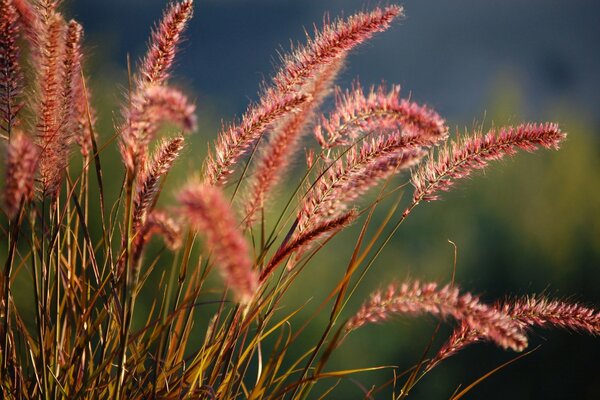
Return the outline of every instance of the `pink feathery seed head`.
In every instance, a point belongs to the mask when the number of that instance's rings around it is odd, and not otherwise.
[[[413,196],[413,206],[422,201],[438,200],[440,191],[448,191],[453,185],[455,180],[469,176],[472,171],[483,168],[492,160],[498,160],[507,155],[513,155],[519,149],[527,151],[533,151],[540,147],[557,149],[566,136],[555,123],[535,124],[531,123],[512,127],[506,127],[490,131],[484,135],[474,135],[449,144],[437,154],[437,158],[432,157],[413,174],[412,183],[415,188]],[[408,208],[405,214],[409,212]]]
[[[477,297],[467,292],[461,294],[457,288],[450,285],[439,288],[436,283],[422,283],[418,282],[406,282],[400,285],[391,284],[385,292],[377,291],[371,297],[361,308],[356,315],[348,321],[346,329],[350,331],[368,323],[374,323],[387,320],[393,315],[405,314],[416,315],[427,313],[443,318],[449,316],[464,323],[501,347],[521,351],[527,346],[527,339],[519,324],[506,314],[497,309],[481,303]]]
[[[313,38],[308,40],[306,45],[295,48],[291,54],[283,57],[283,67],[274,79],[275,86],[284,93],[302,86],[307,80],[313,76],[320,67],[334,62],[358,45],[371,38],[375,33],[386,30],[394,19],[402,13],[402,8],[394,5],[381,8],[376,8],[368,12],[360,12],[344,20],[338,20],[332,23],[326,22],[324,26],[320,31],[316,31]]]
[[[54,197],[59,193],[61,181],[64,174],[64,166],[67,162],[69,144],[62,141],[61,134],[65,132],[61,126],[64,115],[63,111],[64,87],[63,61],[65,56],[66,36],[66,23],[60,14],[51,11],[44,23],[44,27],[40,29],[43,39],[40,44],[40,66],[36,70],[36,79],[38,88],[37,121],[37,139],[38,145],[41,149],[39,166],[42,191],[44,196]]]
[[[260,103],[251,105],[239,124],[234,124],[221,131],[215,145],[214,153],[207,158],[204,168],[206,177],[209,182],[216,185],[224,185],[227,181],[228,177],[232,174],[237,163],[250,147],[258,141],[267,129],[275,122],[289,114],[298,112],[303,104],[310,100],[310,96],[295,93],[283,96],[269,90],[261,99]]]
[[[531,297],[523,297],[497,304],[495,308],[506,314],[518,324],[522,330],[528,330],[538,327],[544,328],[555,327],[597,336],[600,332],[600,311],[579,304],[533,296]],[[452,356],[469,345],[480,342],[487,339],[476,330],[463,323],[459,328],[457,328],[446,343],[431,360],[426,369],[430,370],[444,360]]]
[[[32,200],[34,193],[34,182],[37,169],[39,152],[37,147],[29,137],[21,132],[17,131],[11,136],[7,149],[6,162],[6,170],[4,194],[4,198],[5,208],[9,218],[13,218],[18,211],[22,201],[26,202]]]
[[[261,273],[260,277],[260,281],[264,281],[281,262],[295,252],[298,258],[312,247],[312,245],[318,241],[330,237],[334,235],[352,223],[358,216],[357,210],[350,210],[341,216],[318,224],[313,228],[304,232],[278,250]]]
[[[182,129],[184,133],[195,131],[197,126],[197,119],[195,113],[195,105],[189,102],[188,98],[178,90],[171,87],[161,86],[151,86],[136,95],[133,100],[131,106],[126,112],[125,121],[121,128],[121,139],[120,148],[123,159],[127,167],[132,171],[136,166],[140,166],[147,156],[149,143],[153,140],[161,125],[165,123],[172,123]]]
[[[81,43],[83,34],[83,30],[80,24],[73,20],[68,23],[67,27],[62,70],[62,97],[61,102],[62,116],[59,125],[58,139],[67,152],[73,140],[75,124],[75,112],[74,100],[77,80],[80,75],[81,49]],[[66,165],[69,157],[65,154],[64,160]]]
[[[156,195],[159,189],[159,183],[162,177],[168,173],[177,157],[179,156],[184,144],[184,138],[181,136],[164,140],[159,144],[152,157],[141,169],[137,177],[137,191],[134,200],[133,222],[132,225],[135,231],[139,230],[140,226],[144,223],[146,215],[155,201]]]
[[[193,13],[193,0],[184,0],[180,2],[171,4],[165,13],[157,28],[153,30],[148,51],[140,66],[140,74],[138,80],[138,88],[142,88],[149,85],[163,85],[169,77],[170,71],[173,64],[178,44],[181,40],[181,36],[188,22],[191,18]]]
[[[326,116],[321,116],[321,123],[315,127],[314,134],[323,148],[330,149],[334,147],[351,145],[361,135],[372,132],[384,132],[392,130],[411,131],[415,134],[430,138],[432,146],[447,138],[448,130],[444,120],[433,110],[400,97],[400,85],[393,85],[389,90],[383,85],[372,87],[369,93],[365,95],[360,83],[356,82],[351,90],[344,92],[337,87],[336,94],[336,105],[333,112]]]
[[[498,307],[519,322],[523,327],[528,329],[536,327],[556,327],[573,331],[596,335],[600,335],[600,311],[575,303],[532,296],[533,297],[525,297],[506,302]]]
[[[253,262],[250,256],[250,249],[242,233],[239,229],[239,224],[229,202],[220,188],[204,183],[191,183],[181,190],[178,196],[182,214],[198,232],[205,236],[205,246],[219,268],[226,283],[235,293],[239,301],[244,302],[250,301],[258,288],[258,275],[253,269]]]
[[[10,135],[13,128],[17,123],[17,115],[22,106],[21,97],[23,86],[23,77],[19,63],[19,49],[17,43],[19,36],[18,14],[12,0],[0,0],[0,7],[1,14],[0,23],[0,127]]]

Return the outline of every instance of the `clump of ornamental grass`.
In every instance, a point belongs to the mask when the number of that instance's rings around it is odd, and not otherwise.
[[[0,133],[5,171],[2,193],[4,220],[2,235],[8,246],[0,274],[0,387],[2,398],[86,399],[213,398],[309,398],[320,380],[373,370],[329,371],[326,363],[347,335],[369,323],[383,323],[395,316],[431,315],[456,327],[446,344],[413,366],[393,367],[398,377],[404,368],[411,372],[401,392],[404,397],[427,372],[468,345],[486,341],[519,353],[527,348],[530,330],[555,327],[594,335],[600,333],[599,311],[571,302],[533,296],[489,304],[454,284],[414,281],[394,283],[372,295],[359,310],[347,309],[348,300],[394,233],[417,205],[438,199],[440,194],[490,163],[524,150],[557,149],[566,137],[556,123],[529,123],[451,137],[443,118],[427,106],[402,97],[399,86],[377,86],[366,90],[357,82],[348,91],[335,86],[336,77],[352,50],[387,28],[404,12],[395,4],[358,13],[344,19],[330,20],[281,58],[281,67],[240,119],[223,126],[205,161],[176,195],[177,203],[167,208],[158,205],[166,177],[186,147],[186,135],[196,130],[196,107],[186,94],[169,83],[178,46],[193,12],[192,0],[171,3],[151,35],[147,53],[130,73],[130,87],[114,127],[123,164],[122,189],[118,195],[104,192],[103,149],[112,144],[112,135],[95,131],[96,118],[87,84],[82,26],[63,17],[57,0],[0,0]],[[289,288],[329,240],[352,224],[362,226],[344,274],[318,309],[330,315],[319,342],[309,344],[303,357],[292,359],[287,350],[302,345],[303,328],[289,331],[294,313],[278,313]],[[290,176],[290,162],[306,153],[306,170],[281,214],[273,222],[266,211],[279,195],[278,186]],[[150,311],[141,327],[133,323],[139,293],[155,283],[147,277],[157,270],[161,276]],[[382,198],[412,191],[412,196],[401,197],[380,226],[374,228],[372,217]],[[16,302],[12,286],[17,279],[29,282],[32,309]],[[145,252],[154,235],[165,243],[163,252],[150,258]],[[218,289],[206,280],[215,269],[223,279]],[[378,186],[377,200],[369,203],[361,199]],[[322,110],[326,97],[336,97],[330,110]],[[192,335],[193,325],[203,326],[205,336]],[[98,207],[91,207],[90,194],[99,193]],[[157,138],[166,123],[173,133]],[[413,185],[395,184],[398,175]],[[74,173],[70,167],[76,162],[83,166]],[[199,301],[207,292],[214,301]],[[165,253],[171,253],[172,262],[165,263]],[[33,71],[26,81],[23,68]]]

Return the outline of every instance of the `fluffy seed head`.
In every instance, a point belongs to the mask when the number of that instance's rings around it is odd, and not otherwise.
[[[295,48],[291,54],[283,57],[283,67],[274,79],[275,86],[281,91],[285,92],[301,87],[305,81],[315,75],[319,68],[334,62],[345,55],[349,51],[372,37],[375,33],[385,31],[396,17],[402,14],[402,8],[394,5],[381,8],[376,8],[368,12],[360,12],[351,16],[345,20],[338,20],[334,22],[325,21],[323,28],[319,31],[315,29],[314,38],[308,40],[308,44]]]
[[[181,36],[188,22],[191,18],[193,13],[193,0],[184,0],[180,2],[171,4],[165,12],[163,18],[156,29],[152,33],[148,52],[141,63],[140,71],[140,75],[138,79],[138,87],[141,88],[151,85],[161,85],[165,83],[169,76],[171,68],[173,64],[178,44],[181,40]]]
[[[507,155],[514,155],[518,149],[532,152],[540,147],[557,149],[566,136],[555,123],[535,124],[530,123],[513,127],[506,127],[490,131],[484,136],[474,135],[452,143],[448,145],[438,153],[437,158],[432,158],[412,175],[412,183],[415,188],[413,196],[413,206],[422,201],[429,201],[438,200],[440,191],[448,191],[453,185],[455,180],[467,177],[475,170],[484,168],[490,161],[500,159]],[[407,208],[405,215],[410,212]]]
[[[184,216],[197,231],[205,237],[205,245],[215,263],[219,268],[226,283],[235,293],[238,299],[242,302],[250,301],[258,286],[258,277],[253,268],[253,263],[251,259],[248,245],[239,228],[239,224],[229,203],[220,188],[207,184],[191,183],[179,193],[178,199]]]
[[[179,155],[184,145],[184,138],[180,136],[172,139],[165,140],[159,144],[152,157],[142,169],[138,175],[137,193],[134,199],[134,203],[133,220],[132,224],[134,231],[139,229],[144,222],[146,215],[150,210],[159,188],[159,183],[162,177],[166,175]]]
[[[16,131],[12,136],[7,148],[6,163],[6,170],[4,194],[4,198],[5,208],[9,218],[13,218],[17,213],[22,202],[26,202],[32,200],[34,193],[34,181],[37,168],[39,154],[38,149],[29,137],[20,132]]]
[[[261,138],[267,128],[281,117],[298,111],[300,106],[309,100],[308,96],[301,94],[292,94],[284,96],[267,95],[262,97],[259,104],[250,106],[239,124],[233,124],[221,131],[217,140],[214,153],[209,155],[205,164],[205,173],[207,180],[213,184],[224,185],[231,174],[233,174],[235,165],[248,150],[254,144]]]
[[[0,0],[0,12],[2,17],[0,19],[0,128],[7,132],[9,137],[12,130],[17,123],[17,114],[22,106],[19,98],[22,91],[22,74],[19,62],[19,50],[17,44],[17,40],[19,36],[18,14],[12,0]]]
[[[510,316],[495,308],[487,306],[479,301],[477,297],[469,293],[461,294],[457,288],[449,285],[440,288],[434,283],[424,283],[415,282],[398,285],[390,285],[385,292],[379,291],[375,292],[354,317],[349,320],[347,330],[353,330],[367,323],[380,322],[389,319],[392,315],[407,314],[411,315],[427,313],[441,317],[451,316],[457,320],[466,323],[471,329],[475,329],[483,336],[494,342],[502,348],[509,348],[520,351],[526,347],[527,339],[520,327]]]

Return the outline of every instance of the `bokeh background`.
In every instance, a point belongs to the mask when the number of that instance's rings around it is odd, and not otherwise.
[[[339,82],[347,86],[358,76],[365,87],[383,81],[401,84],[405,94],[438,110],[458,130],[526,121],[557,121],[570,136],[560,152],[524,154],[491,167],[435,203],[420,206],[407,221],[370,272],[348,312],[356,309],[366,294],[392,280],[410,277],[447,281],[453,272],[454,250],[448,239],[457,244],[457,282],[489,300],[512,294],[539,292],[600,305],[600,13],[600,3],[593,0],[486,0],[404,0],[406,18],[352,54]],[[369,5],[368,1],[197,0],[196,13],[178,61],[175,81],[197,100],[201,128],[170,180],[174,188],[199,167],[208,140],[213,139],[221,121],[242,113],[248,101],[255,98],[259,82],[272,74],[279,50],[289,48],[290,40],[303,40],[304,32],[327,13],[344,16]],[[126,86],[126,56],[138,59],[145,49],[150,28],[162,12],[164,0],[81,0],[67,2],[69,13],[83,23],[86,33],[89,72],[101,119],[101,142],[112,136],[113,114]],[[486,380],[467,397],[489,399],[600,399],[600,340],[562,332],[538,331],[532,337],[532,347],[542,344],[537,351]],[[353,334],[331,360],[330,368],[349,369],[377,365],[413,366],[427,344],[436,323],[432,319],[398,319],[381,326],[371,326]],[[419,383],[411,398],[448,398],[459,384],[467,384],[515,355],[484,345],[467,350],[443,364]],[[311,299],[306,316],[343,273],[356,232],[351,230],[335,240],[314,262],[288,300],[288,310]],[[392,378],[391,369],[357,376],[341,383],[332,398],[363,398],[362,390]],[[319,335],[323,320],[317,320],[296,354],[304,352]],[[373,397],[390,398],[389,388]],[[120,178],[114,178],[113,188],[120,186]],[[438,342],[450,332],[442,329]]]

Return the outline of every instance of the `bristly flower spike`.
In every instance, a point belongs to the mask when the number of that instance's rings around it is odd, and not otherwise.
[[[405,282],[399,286],[391,284],[386,291],[377,291],[372,295],[370,300],[363,305],[356,315],[349,320],[346,326],[347,331],[354,330],[365,324],[384,321],[395,315],[416,315],[427,313],[443,318],[449,316],[464,323],[501,347],[521,351],[527,346],[527,339],[520,326],[507,314],[493,307],[488,306],[480,302],[477,297],[469,293],[461,293],[455,286],[447,285],[441,288],[435,283]]]
[[[19,63],[19,50],[17,44],[19,35],[18,14],[12,0],[0,0],[0,15],[1,13],[0,25],[0,126],[7,134],[9,138],[13,129],[17,122],[17,115],[22,105],[19,99],[22,91],[22,81],[23,77]]]
[[[172,122],[178,125],[186,132],[195,131],[196,125],[195,108],[181,92],[175,89],[165,86],[169,78],[177,48],[181,40],[181,36],[193,13],[193,0],[184,0],[170,5],[158,26],[152,33],[148,51],[141,63],[129,101],[122,109],[124,121],[120,129],[121,136],[120,149],[123,160],[130,175],[134,175],[137,168],[143,164],[147,158],[148,146],[162,122]]]
[[[29,137],[19,131],[15,131],[7,147],[5,184],[4,191],[4,197],[5,209],[10,219],[16,215],[22,203],[33,200],[34,190],[34,182],[37,169],[38,159],[39,154],[38,149]]]
[[[412,208],[422,201],[429,201],[438,200],[440,192],[449,190],[453,185],[455,180],[469,176],[472,171],[484,168],[490,161],[500,159],[507,155],[514,155],[518,149],[532,152],[539,147],[557,149],[566,136],[555,123],[535,124],[530,123],[513,127],[506,127],[489,131],[485,136],[475,135],[452,143],[448,145],[438,153],[437,158],[432,157],[413,174],[412,183],[415,188],[412,205],[403,213],[405,217]]]
[[[179,155],[184,145],[184,139],[181,135],[172,139],[165,140],[159,144],[152,157],[138,175],[138,179],[137,192],[134,201],[133,221],[132,225],[134,231],[138,231],[145,221],[146,215],[150,210],[159,189],[159,182],[168,172]]]
[[[162,85],[167,81],[172,67],[178,46],[181,41],[181,36],[188,22],[191,18],[193,13],[193,0],[184,0],[180,2],[172,4],[166,11],[158,27],[152,31],[149,50],[141,63],[138,81],[138,89],[151,85]]]
[[[345,53],[371,38],[375,33],[385,31],[394,19],[402,14],[403,8],[394,4],[383,8],[375,8],[368,12],[358,12],[347,19],[330,22],[326,19],[323,27],[320,31],[315,29],[314,38],[309,38],[307,44],[303,46],[299,46],[288,55],[283,57],[282,63],[283,67],[274,79],[275,87],[280,91],[285,92],[302,87],[307,80],[315,75],[321,67],[334,62],[340,58],[344,57]]]
[[[495,308],[506,314],[512,319],[525,331],[535,328],[542,328],[555,327],[577,332],[589,334],[595,336],[600,335],[600,311],[575,303],[558,300],[552,300],[544,297],[528,296],[497,304]],[[430,370],[444,360],[454,355],[466,347],[479,342],[485,341],[486,337],[476,330],[464,323],[456,329],[451,336],[429,363],[425,370]]]
[[[229,202],[220,188],[208,184],[198,183],[190,183],[177,195],[183,215],[197,231],[205,237],[205,245],[215,263],[219,268],[226,283],[234,292],[239,302],[246,303],[252,299],[258,287],[258,275],[253,269],[253,262],[250,256],[250,249],[239,227],[239,223]]]

